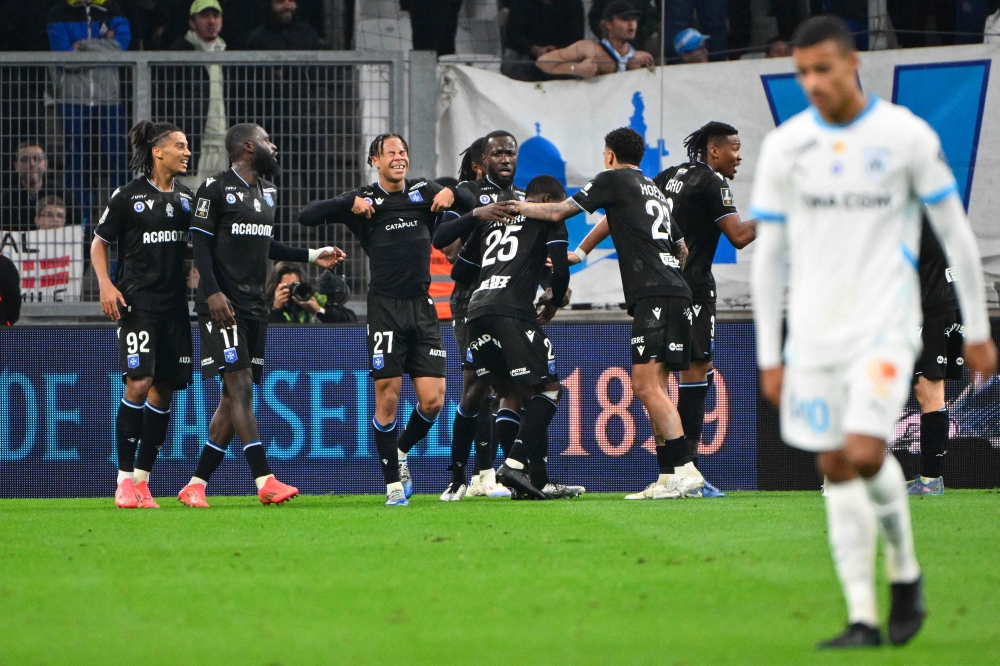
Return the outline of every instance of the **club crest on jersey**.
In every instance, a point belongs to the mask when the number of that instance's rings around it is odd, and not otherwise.
[[[145,209],[145,204],[141,201],[139,201],[134,204],[134,210],[139,213],[142,213]]]
[[[731,189],[727,187],[720,188],[722,201],[724,206],[734,206],[734,200],[733,195]]]
[[[422,202],[423,200],[421,193],[418,191],[412,191],[414,192],[409,192],[408,197],[409,195],[410,200],[414,202]]]
[[[372,367],[376,370],[380,370],[385,367],[384,358],[384,354],[375,354],[372,358]]]
[[[872,147],[864,149],[863,156],[863,162],[865,174],[870,180],[880,181],[887,174],[890,164],[890,152],[888,148],[882,147]]]
[[[262,208],[259,200],[255,198],[254,201],[254,208],[255,212],[261,212]]]
[[[490,199],[488,195],[484,194],[479,197],[479,199],[480,203],[485,205],[486,204],[490,203]]]
[[[548,373],[551,375],[555,375],[557,370],[556,361],[554,360],[549,360],[547,365],[548,369]]]
[[[472,353],[471,348],[466,350],[466,361],[469,363],[473,363],[473,357]]]
[[[231,204],[235,204],[236,200],[236,197],[231,193],[230,193],[226,195],[226,199],[227,203]]]
[[[133,369],[138,368],[140,363],[140,358],[138,354],[131,354],[127,356],[127,362],[128,368]]]
[[[265,192],[263,196],[266,203],[269,207],[274,207],[274,202],[273,198],[270,193]]]
[[[167,217],[173,218],[174,214],[174,209],[172,205],[173,204],[167,203],[165,209]]]
[[[190,212],[191,210],[190,201],[186,198],[182,196],[180,203],[181,209],[185,212]]]
[[[226,363],[232,364],[236,362],[238,357],[237,352],[235,348],[229,348],[224,350],[224,359]]]
[[[369,197],[365,197],[363,200],[369,205],[373,205],[373,200]]]

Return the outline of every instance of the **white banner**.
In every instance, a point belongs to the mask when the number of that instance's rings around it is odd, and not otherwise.
[[[84,242],[83,226],[71,225],[62,228],[21,232],[5,232],[0,239],[0,252],[12,260],[20,275],[22,301],[27,303],[79,301],[83,271],[83,256]]]
[[[457,175],[461,152],[475,139],[499,127],[514,133],[520,144],[517,184],[521,185],[542,172],[558,177],[572,194],[602,169],[603,136],[615,127],[630,126],[645,136],[648,149],[641,168],[649,177],[669,166],[687,161],[682,139],[709,120],[724,121],[739,128],[744,161],[732,185],[738,207],[746,219],[749,191],[761,142],[766,133],[806,105],[794,79],[791,58],[664,67],[598,77],[589,81],[517,82],[494,72],[458,65],[443,66],[438,111],[438,175]],[[1000,109],[990,80],[999,74],[990,65],[1000,52],[1000,45],[963,46],[861,53],[861,84],[866,92],[887,100],[896,99],[932,124],[938,131],[963,193],[984,260],[989,285],[1000,279]],[[575,303],[616,304],[623,300],[614,249],[609,240],[589,256],[585,266],[576,267],[571,284]],[[718,285],[720,308],[737,309],[749,307],[748,260],[754,245],[736,253],[723,239],[714,270]],[[598,218],[580,216],[569,223],[572,249]],[[996,290],[990,288],[990,301],[997,302]]]

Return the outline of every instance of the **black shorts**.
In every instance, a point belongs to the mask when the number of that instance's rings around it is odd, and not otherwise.
[[[468,322],[469,348],[478,377],[493,385],[509,382],[519,386],[536,386],[540,384],[558,381],[556,358],[550,341],[541,327],[535,322],[494,315],[484,315]]]
[[[203,378],[214,376],[223,372],[233,372],[252,367],[253,382],[257,384],[261,383],[264,361],[268,322],[237,317],[235,326],[222,327],[208,316],[200,315],[198,320],[201,339],[202,370]]]
[[[690,364],[692,312],[690,302],[687,298],[664,296],[639,299],[635,304],[631,343],[633,364],[643,364],[655,360],[661,362],[670,370],[684,370],[689,368]]]
[[[464,316],[460,317],[456,317],[453,321],[453,326],[455,341],[462,358],[462,370],[475,370],[477,367],[474,362],[469,347],[468,324]]]
[[[157,315],[133,310],[123,312],[118,326],[118,338],[122,379],[152,377],[154,382],[171,384],[175,390],[183,389],[192,383],[192,342],[190,321],[186,309],[170,315]]]
[[[367,341],[370,360],[370,374],[374,379],[396,377],[406,373],[412,377],[446,377],[446,353],[441,335],[438,317],[432,300],[426,295],[410,299],[396,299],[369,292],[368,299],[368,312]]]
[[[951,311],[929,316],[925,319],[921,333],[923,351],[916,363],[914,381],[921,376],[931,380],[941,380],[945,379],[960,380],[963,376],[964,360],[962,356],[964,341],[964,328],[958,311]]]
[[[716,303],[692,303],[691,308],[692,313],[691,338],[691,346],[690,361],[695,362],[712,361],[714,352]]]

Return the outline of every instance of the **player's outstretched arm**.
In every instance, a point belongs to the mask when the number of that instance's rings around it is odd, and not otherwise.
[[[485,221],[499,221],[508,222],[513,221],[515,214],[513,206],[515,202],[497,202],[477,208],[461,216],[445,215],[435,230],[432,242],[435,248],[442,250],[458,240],[466,242],[478,223]]]
[[[353,222],[356,215],[364,215],[370,219],[373,207],[352,191],[330,199],[313,201],[300,210],[297,218],[300,224],[307,226],[317,226],[329,223],[342,223],[349,224]]]
[[[547,222],[561,222],[583,211],[581,207],[572,197],[560,202],[550,203],[520,202],[513,202],[516,211],[525,217]]]
[[[717,224],[730,242],[737,249],[743,249],[748,245],[756,238],[757,220],[753,219],[743,222],[737,212],[720,218],[717,222]]]
[[[581,242],[577,249],[568,253],[568,261],[569,265],[574,265],[580,263],[604,240],[610,235],[609,227],[606,215],[601,220],[587,235]]]
[[[964,363],[973,371],[989,375],[997,370],[997,351],[990,334],[990,328],[984,295],[983,270],[977,244],[956,191],[938,201],[927,203],[926,208],[931,226],[947,252],[950,264],[955,274],[953,285],[959,300],[965,334]]]
[[[271,239],[269,247],[268,258],[273,261],[288,261],[315,264],[327,269],[335,267],[347,255],[341,249],[330,246],[317,249],[295,248]]]
[[[751,273],[751,282],[757,345],[758,365],[761,371],[761,387],[765,397],[775,405],[779,403],[781,390],[783,298],[787,281],[787,242],[785,225],[780,223],[760,225]]]

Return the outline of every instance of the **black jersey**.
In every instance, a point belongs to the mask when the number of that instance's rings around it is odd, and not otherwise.
[[[654,182],[667,198],[671,215],[682,232],[689,254],[683,269],[683,275],[692,293],[693,301],[699,303],[713,303],[716,299],[716,287],[712,267],[721,233],[718,221],[724,217],[737,213],[729,183],[723,176],[703,162],[690,162],[671,167],[657,175]]]
[[[957,295],[952,285],[953,275],[943,249],[925,216],[922,222],[922,232],[919,261],[919,275],[921,290],[923,317],[959,309]]]
[[[551,224],[519,216],[511,223],[485,221],[477,225],[461,252],[459,260],[480,267],[479,283],[472,294],[468,307],[467,320],[482,316],[496,315],[531,321],[536,321],[534,302],[541,275],[545,267],[549,244],[558,243],[564,246],[569,242],[565,223]]]
[[[186,308],[186,275],[184,269],[185,253],[194,204],[191,190],[175,181],[171,192],[162,192],[145,177],[139,177],[114,192],[94,234],[108,243],[118,242],[118,258],[116,282],[128,305],[141,312],[160,313]]]
[[[622,168],[603,171],[572,197],[589,214],[600,208],[605,209],[612,239],[616,249],[628,311],[632,314],[637,300],[654,296],[673,296],[691,299],[691,292],[682,275],[678,258],[677,244],[683,237],[676,223],[671,217],[667,200],[658,187],[637,168]]]
[[[199,188],[195,210],[191,224],[192,230],[214,236],[213,257],[215,276],[220,290],[229,300],[237,316],[267,322],[269,310],[265,286],[268,270],[268,259],[277,201],[276,188],[272,183],[261,178],[251,187],[232,168],[206,180]],[[203,290],[199,289],[196,301],[196,311],[206,316],[209,312]]]
[[[396,299],[414,298],[427,293],[431,281],[430,270],[431,240],[439,215],[430,210],[434,196],[444,188],[431,180],[421,179],[405,180],[403,190],[396,192],[387,192],[376,182],[342,194],[331,200],[312,203],[300,212],[299,220],[303,225],[312,226],[324,223],[344,223],[358,239],[369,258],[370,278],[369,291]],[[371,219],[350,212],[356,197],[362,198],[374,208]]]
[[[457,187],[470,193],[472,199],[475,203],[475,208],[499,201],[523,201],[525,197],[525,191],[513,185],[505,190],[487,177],[473,181],[464,181]],[[464,282],[455,278],[455,285],[450,302],[452,313],[455,318],[466,316],[470,299],[478,284],[474,282]],[[461,205],[461,201],[457,199],[455,214],[464,214],[470,211]]]

